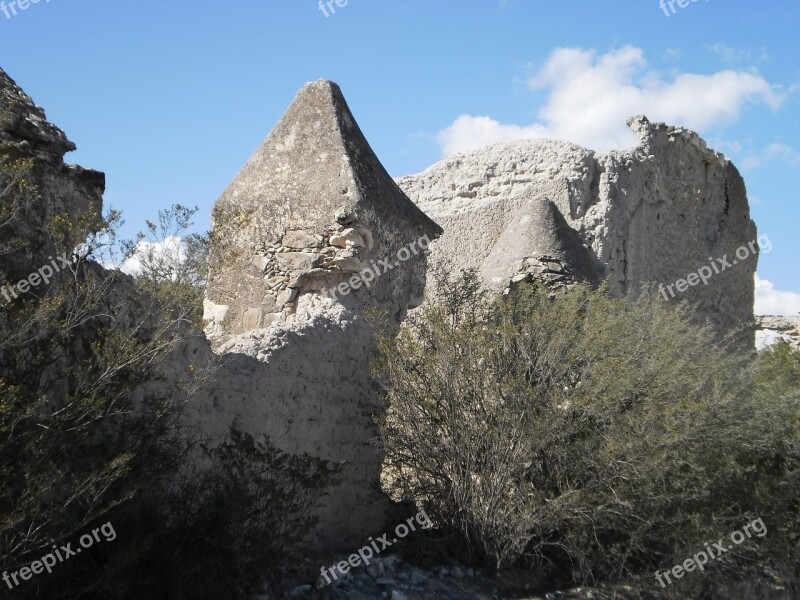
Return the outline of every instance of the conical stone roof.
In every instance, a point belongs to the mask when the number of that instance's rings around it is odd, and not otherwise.
[[[337,84],[321,80],[304,85],[272,132],[250,158],[216,203],[221,207],[234,206],[244,209],[257,209],[258,229],[265,235],[279,236],[283,229],[300,226],[321,229],[331,224],[333,212],[342,209],[393,221],[407,228],[415,228],[434,236],[439,229],[399,188],[378,160],[356,122]]]
[[[499,237],[494,247],[481,266],[481,271],[487,283],[505,285],[516,276],[525,273],[538,273],[549,270],[551,262],[566,266],[575,278],[596,281],[602,272],[601,266],[584,245],[578,233],[571,228],[553,201],[542,197],[529,200],[515,211],[508,226]]]
[[[337,84],[322,80],[304,85],[273,130],[217,201],[213,215],[214,238],[205,317],[213,322],[208,335],[235,334],[266,327],[286,313],[286,307],[301,293],[327,288],[366,268],[372,261],[393,257],[398,251],[424,236],[434,240],[442,230],[407,197],[380,163],[357,124]],[[392,289],[372,290],[385,303],[402,293],[403,276],[394,275]]]

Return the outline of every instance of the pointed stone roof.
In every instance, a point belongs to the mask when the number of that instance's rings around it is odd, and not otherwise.
[[[443,230],[408,198],[382,166],[356,122],[337,84],[322,80],[304,85],[272,132],[250,158],[216,203],[212,215],[214,235],[211,249],[206,304],[207,332],[219,339],[264,327],[294,314],[294,303],[306,293],[321,293],[382,259],[391,260],[398,252],[425,237],[433,241]],[[344,302],[372,299],[405,307],[419,268],[414,261],[403,262],[403,268],[393,269],[392,276],[381,277],[370,290],[348,295]]]
[[[236,207],[245,211],[254,211],[254,227],[265,237],[277,236],[282,231],[300,226],[311,229],[318,229],[330,224],[334,213],[339,211],[345,221],[349,212],[391,222],[420,231],[419,235],[439,235],[440,228],[407,198],[379,162],[356,122],[338,86],[333,82],[322,80],[304,85],[272,132],[250,158],[216,203],[220,207]]]

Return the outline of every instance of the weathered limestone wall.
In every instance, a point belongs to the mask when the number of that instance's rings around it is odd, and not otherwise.
[[[404,177],[398,182],[411,199],[444,228],[445,234],[434,245],[430,263],[477,269],[489,287],[504,288],[511,282],[535,276],[559,286],[574,278],[593,280],[607,276],[613,291],[621,296],[639,291],[641,284],[671,284],[710,262],[709,258],[733,257],[737,248],[756,240],[756,228],[750,217],[744,182],[735,167],[724,156],[709,149],[696,133],[677,127],[650,123],[645,117],[635,117],[628,122],[639,139],[635,148],[599,154],[572,144],[546,140],[528,140],[492,146],[443,160],[421,174]],[[675,297],[698,304],[702,314],[723,333],[753,322],[753,278],[758,256],[752,257]],[[741,334],[743,346],[752,347],[753,333],[750,327]]]
[[[370,364],[376,353],[375,335],[365,316],[375,310],[391,328],[399,325],[408,307],[420,303],[424,284],[426,253],[419,251],[404,262],[397,260],[398,253],[423,237],[432,240],[442,231],[405,196],[375,157],[335,84],[321,81],[305,85],[276,127],[216,203],[213,214],[214,240],[206,305],[207,333],[229,367],[212,392],[216,405],[226,407],[236,425],[253,434],[267,433],[280,448],[346,463],[342,483],[328,495],[319,536],[324,545],[360,545],[367,536],[381,531],[389,503],[378,487],[382,456],[368,443],[378,434],[371,417],[383,411],[370,377]],[[390,260],[393,268],[347,294],[327,293],[382,260]]]

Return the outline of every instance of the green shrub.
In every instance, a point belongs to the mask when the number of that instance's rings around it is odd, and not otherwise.
[[[136,519],[130,518],[125,522],[137,524],[130,534],[136,545],[146,540],[149,548],[137,554],[118,553],[106,568],[102,597],[123,600],[153,599],[176,600],[219,599],[248,600],[266,584],[274,585],[278,577],[302,561],[301,543],[309,543],[308,536],[318,520],[311,513],[338,475],[339,467],[308,455],[296,456],[278,450],[265,438],[261,441],[234,429],[229,440],[218,447],[205,450],[210,466],[209,470],[176,484],[170,494],[150,498],[138,505]]]
[[[177,377],[170,389],[163,385],[162,362],[177,348],[202,332],[195,328],[204,258],[201,241],[195,264],[182,266],[180,273],[155,260],[134,285],[117,271],[105,270],[90,259],[100,256],[104,242],[94,232],[107,228],[112,241],[121,215],[112,212],[105,220],[90,214],[76,223],[59,214],[35,230],[19,214],[40,204],[29,161],[9,162],[0,155],[0,284],[19,279],[24,260],[37,262],[34,251],[65,253],[71,263],[47,283],[0,307],[0,571],[14,572],[51,551],[51,545],[72,542],[101,524],[112,523],[118,537],[59,565],[51,574],[39,574],[13,591],[13,597],[46,599],[243,598],[258,587],[261,578],[293,558],[293,551],[313,524],[311,512],[336,471],[317,458],[291,456],[237,432],[219,448],[207,450],[208,471],[190,468],[203,453],[195,434],[183,426],[182,409],[205,378],[214,375],[214,365],[198,365]],[[180,226],[193,212],[174,208],[160,213],[161,225],[170,223],[176,211]]]
[[[519,563],[549,565],[568,574],[579,571],[583,580],[643,578],[652,586],[654,570],[683,562],[707,542],[723,537],[762,516],[772,536],[745,544],[713,565],[718,577],[728,577],[767,552],[776,558],[792,544],[785,525],[796,520],[798,437],[796,397],[771,395],[753,383],[751,357],[732,354],[716,341],[710,330],[693,324],[687,307],[670,308],[649,292],[632,301],[614,300],[606,290],[580,286],[557,296],[534,284],[499,299],[486,299],[476,290],[474,273],[455,280],[439,275],[438,301],[414,316],[397,339],[382,340],[383,356],[377,366],[391,406],[381,425],[391,494],[420,503],[446,535],[456,534],[467,557],[481,557],[495,567]]]
[[[208,261],[210,234],[186,234],[193,224],[193,217],[198,209],[175,204],[168,209],[159,211],[157,223],[149,220],[146,223],[147,232],[139,232],[135,240],[126,240],[121,243],[123,259],[135,258],[138,268],[133,275],[137,284],[144,292],[169,303],[178,305],[187,311],[194,325],[203,328],[203,302],[209,266]]]

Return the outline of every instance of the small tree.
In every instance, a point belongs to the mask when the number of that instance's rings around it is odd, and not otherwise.
[[[26,292],[20,292],[0,309],[0,515],[0,555],[5,569],[15,571],[44,549],[85,532],[89,525],[124,514],[125,508],[162,484],[184,461],[190,442],[181,426],[181,409],[204,374],[202,367],[161,392],[146,391],[143,384],[159,379],[159,364],[179,344],[195,334],[177,302],[138,294],[118,272],[107,271],[87,258],[98,249],[84,241],[104,226],[112,229],[119,216],[113,213],[106,222],[91,214],[75,222],[59,214],[37,231],[16,226],[20,207],[34,208],[43,202],[36,185],[33,161],[21,159],[4,164],[0,172],[4,194],[0,203],[6,266],[30,261],[36,247],[52,248],[62,260]],[[58,597],[75,597],[99,577],[87,571],[90,560],[78,561],[21,593],[37,591],[38,597],[53,597],[43,590],[59,589]],[[7,281],[14,273],[0,267],[0,281]]]

